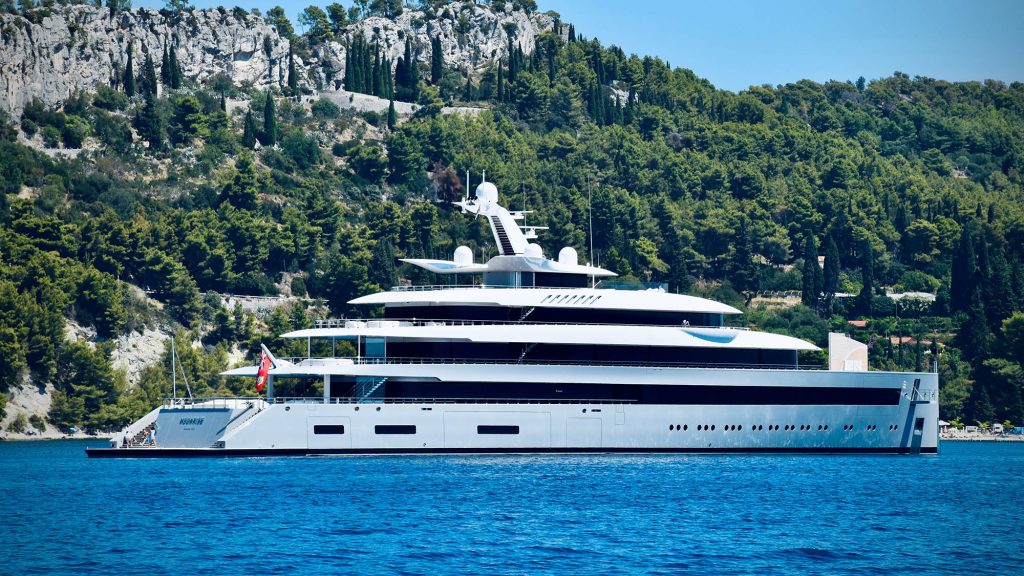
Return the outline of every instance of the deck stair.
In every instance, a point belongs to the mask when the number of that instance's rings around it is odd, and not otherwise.
[[[514,255],[515,253],[513,246],[503,225],[499,217],[497,216],[490,216],[490,219],[500,246],[502,255]]]
[[[517,363],[521,363],[527,355],[533,348],[537,346],[536,342],[529,344],[525,346],[519,358]]]
[[[388,378],[367,376],[368,377],[357,377],[355,390],[357,401],[363,403],[383,403],[384,399],[384,384]]]
[[[535,307],[531,307],[527,309],[525,309],[522,313],[520,319],[519,317],[519,322],[524,322],[529,315],[537,308]]]
[[[131,448],[136,447],[144,447],[155,446],[155,442],[151,436],[151,433],[155,426],[155,422],[152,422],[127,441],[127,447]]]

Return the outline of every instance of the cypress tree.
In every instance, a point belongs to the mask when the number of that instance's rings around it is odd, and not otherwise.
[[[473,88],[471,76],[469,73],[467,73],[466,82],[464,90],[463,99],[464,102],[469,102],[473,100]]]
[[[133,97],[136,92],[136,83],[133,65],[133,46],[131,41],[129,41],[127,51],[127,59],[124,73],[123,82],[125,92],[128,97]]]
[[[872,312],[872,306],[874,279],[874,259],[873,250],[869,240],[865,240],[863,249],[862,272],[861,274],[863,286],[858,296],[858,306],[861,312],[865,316],[870,316]]]
[[[168,86],[171,84],[171,69],[166,43],[163,48],[160,72],[160,80],[163,85]]]
[[[145,95],[156,95],[157,91],[157,81],[154,63],[149,53],[147,53],[141,73],[138,82],[139,91]]]
[[[136,119],[136,127],[141,137],[150,144],[150,150],[163,150],[166,130],[165,120],[156,108],[155,95],[148,93],[144,93],[145,101],[144,107],[139,113]]]
[[[288,68],[287,85],[293,95],[297,94],[297,88],[298,76],[294,61],[294,53],[290,46],[289,53]]]
[[[374,95],[380,97],[382,89],[381,68],[380,54],[375,43],[374,48],[374,54],[372,64],[372,74],[371,72],[372,83],[370,92]]]
[[[807,234],[804,251],[803,273],[801,299],[803,304],[809,307],[816,308],[822,291],[823,280],[821,268],[818,264],[817,255],[818,250],[813,234]]]
[[[273,98],[273,94],[268,90],[266,94],[263,123],[263,135],[264,145],[271,146],[277,142],[277,125],[275,108]]]
[[[500,59],[498,62],[497,77],[497,102],[503,102],[505,93],[504,90],[503,63]]]
[[[170,69],[169,76],[171,88],[178,89],[181,87],[183,76],[179,61],[176,54],[176,49],[172,48],[169,54],[169,63]]]
[[[413,102],[418,101],[419,91],[419,73],[416,55],[414,54],[408,63],[409,67],[409,76],[410,88]]]
[[[576,41],[575,29],[573,24],[569,24],[568,38],[567,42],[571,43]]]
[[[244,148],[251,150],[255,146],[256,138],[256,132],[257,128],[255,119],[251,109],[246,112],[243,127],[242,144]]]
[[[840,269],[839,254],[834,239],[829,235],[824,262],[823,281],[822,288],[825,298],[825,315],[831,315],[832,309],[832,304],[839,285]]]
[[[431,46],[432,50],[431,55],[431,83],[436,86],[441,80],[443,73],[443,57],[441,41],[439,36],[435,36],[431,41]]]
[[[387,119],[387,126],[389,130],[393,130],[397,123],[397,116],[394,104],[394,98],[392,97],[389,102],[389,105]]]
[[[352,50],[350,45],[346,45],[345,58],[345,69],[343,81],[343,86],[346,91],[354,91],[353,84],[353,67]]]
[[[970,296],[973,289],[977,270],[976,257],[974,247],[974,237],[972,225],[968,224],[962,230],[959,243],[952,259],[950,290],[950,312],[965,311],[970,304]]]

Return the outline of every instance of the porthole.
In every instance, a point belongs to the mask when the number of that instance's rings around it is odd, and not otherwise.
[[[671,432],[674,428],[674,426],[673,425],[669,425],[669,429]]]
[[[739,425],[738,428],[739,431],[742,431],[742,425]]]
[[[898,425],[894,425],[894,429],[893,427],[894,430],[898,430]]]
[[[381,411],[381,407],[376,407],[376,411],[379,411],[377,412]]]
[[[819,424],[817,427],[818,431],[821,431],[823,428],[823,426]]]
[[[715,429],[715,425],[711,425],[711,431],[714,431]]]
[[[828,431],[829,427],[828,425],[824,425],[824,430],[827,431]]]
[[[685,432],[688,428],[688,425],[683,425],[683,429]]]

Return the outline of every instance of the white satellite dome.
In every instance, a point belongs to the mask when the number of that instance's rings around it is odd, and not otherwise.
[[[558,258],[558,262],[562,264],[571,265],[578,265],[578,258],[577,251],[571,247],[564,247],[559,251]]]
[[[467,246],[463,245],[456,248],[454,252],[454,261],[456,264],[461,266],[473,264],[473,251]]]
[[[539,258],[543,258],[543,250],[541,246],[537,244],[533,243],[529,243],[526,247],[525,252],[525,256],[530,257]]]
[[[493,183],[484,181],[476,188],[475,197],[480,200],[487,202],[497,202],[498,198],[498,192],[496,187]]]

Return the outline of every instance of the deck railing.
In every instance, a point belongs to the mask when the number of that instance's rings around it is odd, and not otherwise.
[[[679,324],[669,324],[593,322],[569,322],[514,320],[464,320],[417,318],[331,318],[314,321],[314,328],[318,329],[329,328],[377,328],[400,327],[434,327],[457,326],[507,326],[511,325],[526,326],[588,326],[645,327],[664,328],[668,327],[684,329],[749,331],[749,327]],[[352,325],[358,322],[365,325]]]
[[[556,366],[597,367],[669,368],[731,369],[736,370],[768,369],[773,370],[823,370],[823,365],[760,364],[722,363],[703,363],[632,361],[582,360],[577,361],[565,360],[548,360],[536,359],[519,361],[512,359],[485,359],[467,358],[449,359],[413,357],[278,357],[292,363],[307,366],[349,363],[358,365],[375,364],[416,364],[420,365],[457,364],[480,364],[500,366],[541,366],[552,365]]]

